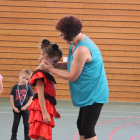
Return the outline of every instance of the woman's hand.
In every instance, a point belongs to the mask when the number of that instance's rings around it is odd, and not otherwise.
[[[40,56],[40,57],[38,60],[39,65],[43,59],[43,56]]]
[[[56,114],[55,118],[58,119],[56,118],[61,118],[61,116],[59,112],[57,111],[56,110]]]
[[[53,65],[50,64],[47,60],[43,60],[41,63],[41,64],[44,68],[45,70],[50,72],[52,68],[53,69],[54,68]]]
[[[43,116],[43,121],[47,123],[50,122],[51,122],[50,115],[48,113],[44,113]]]

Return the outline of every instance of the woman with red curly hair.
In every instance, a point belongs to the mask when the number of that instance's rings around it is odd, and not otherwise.
[[[56,29],[58,30],[61,40],[62,39],[67,43],[65,44],[70,44],[69,50],[68,61],[66,62],[60,62],[55,65],[55,67],[52,66],[48,61],[44,61],[41,63],[47,71],[51,72],[52,74],[56,75],[61,78],[69,81],[69,84],[72,101],[74,106],[79,107],[80,107],[79,114],[77,121],[77,127],[79,131],[80,136],[80,140],[97,140],[97,137],[94,130],[95,126],[100,114],[103,105],[108,102],[108,98],[109,94],[108,85],[106,75],[102,58],[101,53],[99,49],[93,41],[87,36],[81,33],[82,25],[82,21],[77,18],[73,16],[67,15],[60,19],[56,25]],[[68,70],[68,72],[61,71],[54,68]]]

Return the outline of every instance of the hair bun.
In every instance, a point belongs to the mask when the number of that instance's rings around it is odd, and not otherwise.
[[[48,39],[44,38],[42,41],[42,45],[46,45],[50,44],[50,41]]]
[[[52,46],[53,50],[58,50],[58,46],[59,47],[57,44],[53,44]]]

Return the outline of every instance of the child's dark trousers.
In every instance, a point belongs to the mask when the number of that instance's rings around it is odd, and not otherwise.
[[[20,111],[20,113],[18,113],[14,112],[14,118],[12,130],[12,135],[13,137],[17,137],[17,133],[19,124],[20,123],[21,115],[23,119],[24,129],[24,136],[27,137],[28,137],[29,129],[29,125],[28,121],[29,117],[29,114],[24,111]]]

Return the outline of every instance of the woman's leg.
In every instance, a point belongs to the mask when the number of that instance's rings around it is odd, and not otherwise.
[[[79,111],[79,115],[77,121],[77,127],[79,131],[80,139],[81,140],[86,140],[83,133],[81,129],[81,127],[83,116],[82,118],[83,114],[83,107],[81,107]],[[97,139],[96,135],[95,137],[88,139],[87,140],[97,140]]]
[[[80,140],[85,140],[84,136],[80,136]]]
[[[80,138],[80,140],[85,140],[84,137],[84,135],[82,131],[81,127],[83,116],[83,107],[80,107],[79,112],[78,118],[77,121],[77,127],[79,132]]]
[[[87,139],[84,138],[84,136],[80,136],[80,140],[97,140],[97,136]]]
[[[83,107],[82,119],[81,126],[81,130],[83,134],[81,135],[80,136],[81,139],[79,140],[97,140],[97,138],[95,132],[95,126],[99,117],[103,104],[95,103],[92,105]]]

